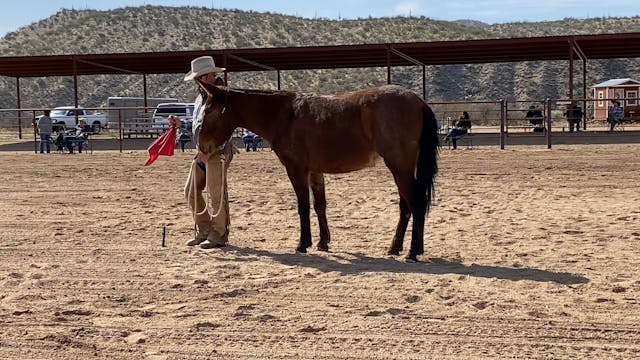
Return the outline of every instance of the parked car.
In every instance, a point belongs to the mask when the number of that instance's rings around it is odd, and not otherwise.
[[[90,114],[83,108],[76,108],[72,106],[66,106],[62,107],[56,107],[49,113],[53,123],[53,130],[56,131],[70,129],[76,127],[77,119],[84,118],[87,124],[91,126],[94,133],[100,133],[101,129],[108,126],[106,115],[98,113]],[[43,115],[41,115],[36,117],[37,121]]]
[[[130,123],[137,123],[149,120],[156,106],[161,103],[178,102],[179,100],[174,98],[130,97],[109,97],[107,105],[107,115],[109,123],[114,124],[118,124],[119,122],[125,126]],[[148,112],[146,107],[148,107]]]
[[[184,127],[190,131],[192,126],[194,107],[194,103],[180,103],[177,102],[173,103],[162,103],[157,105],[153,115],[153,127],[158,128],[165,129],[169,127],[168,116],[173,115],[178,116],[181,120]]]

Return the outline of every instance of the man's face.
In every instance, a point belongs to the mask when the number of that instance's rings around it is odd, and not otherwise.
[[[197,79],[201,82],[207,83],[213,85],[215,81],[216,77],[216,73],[209,73],[207,74],[202,75]]]

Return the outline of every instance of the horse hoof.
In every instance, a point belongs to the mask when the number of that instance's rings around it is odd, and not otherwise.
[[[408,263],[415,263],[419,262],[416,255],[409,253],[405,258],[405,262]]]
[[[327,245],[320,245],[320,243],[317,247],[318,250],[321,251],[325,252],[329,252],[329,246]]]
[[[390,255],[400,255],[400,251],[398,250],[391,249],[389,250],[388,250],[387,254]]]
[[[307,251],[306,248],[302,248],[298,247],[297,249],[296,247],[296,252],[299,253],[305,253],[306,255]]]

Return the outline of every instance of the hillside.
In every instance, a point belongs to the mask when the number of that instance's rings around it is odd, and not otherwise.
[[[462,20],[454,22],[438,21],[422,17],[372,18],[353,20],[308,19],[277,14],[189,7],[144,6],[123,8],[110,11],[80,10],[65,10],[7,35],[0,40],[0,56],[89,53],[140,52],[235,48],[323,45],[449,40],[603,33],[640,32],[640,17],[620,18],[567,19],[560,21],[537,23],[515,23],[488,25],[472,20]],[[434,100],[517,98],[540,98],[566,96],[566,62],[528,62],[499,64],[431,66],[427,68],[428,98]],[[282,87],[286,89],[323,93],[347,90],[385,83],[386,69],[349,69],[339,70],[286,71],[281,73]],[[85,106],[103,106],[109,96],[142,96],[142,76],[122,75],[118,76],[79,76],[80,103]],[[21,79],[22,107],[55,106],[73,104],[73,81],[71,77]],[[640,61],[636,60],[589,61],[589,85],[611,77],[640,78]],[[170,75],[152,75],[147,77],[148,97],[169,96],[187,100],[194,97],[193,84],[182,82],[180,74]],[[232,74],[229,79],[234,87],[274,88],[276,75],[272,72]],[[393,69],[393,82],[421,91],[421,70],[415,67]],[[15,107],[15,79],[3,77],[0,81],[0,107]],[[581,77],[576,75],[577,87],[581,87]],[[578,63],[576,74],[582,71]]]

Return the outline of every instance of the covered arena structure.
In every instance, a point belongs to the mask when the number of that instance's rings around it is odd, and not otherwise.
[[[74,104],[78,108],[78,76],[116,74],[123,75],[140,75],[143,79],[143,97],[147,99],[147,75],[184,73],[189,69],[191,60],[197,56],[210,55],[227,70],[225,77],[234,72],[273,71],[277,72],[277,89],[281,88],[280,71],[295,70],[386,67],[386,83],[392,83],[392,68],[403,66],[419,66],[422,71],[422,96],[426,98],[426,66],[437,65],[495,63],[535,61],[567,61],[567,77],[570,100],[587,101],[587,61],[597,59],[640,58],[640,47],[633,44],[640,43],[640,32],[630,33],[582,35],[449,41],[292,47],[222,49],[164,52],[91,54],[75,54],[63,55],[0,57],[0,75],[15,78],[17,107],[21,109],[20,79],[36,77],[73,76]],[[582,96],[574,97],[574,65],[577,61],[582,63]],[[586,120],[582,123],[586,130]]]
[[[79,105],[77,99],[77,75],[127,74],[143,76],[144,93],[146,98],[146,75],[183,73],[188,70],[190,62],[195,57],[209,55],[219,64],[226,68],[227,72],[276,71],[278,75],[278,89],[280,89],[280,71],[295,70],[380,67],[387,67],[387,83],[392,83],[392,68],[398,66],[421,66],[423,75],[423,98],[426,93],[426,66],[431,65],[494,63],[530,61],[568,61],[569,98],[574,98],[574,61],[582,61],[583,93],[586,94],[587,59],[640,58],[640,46],[633,45],[640,42],[640,32],[632,33],[607,34],[471,40],[322,46],[228,49],[164,52],[94,54],[81,54],[38,56],[0,57],[0,75],[16,78],[17,103],[20,108],[20,78],[31,77],[74,76],[75,106]]]

